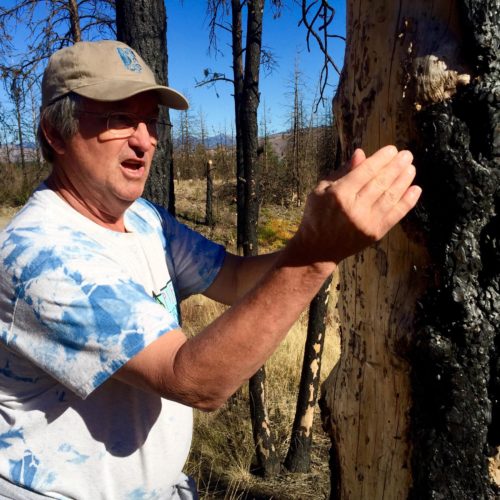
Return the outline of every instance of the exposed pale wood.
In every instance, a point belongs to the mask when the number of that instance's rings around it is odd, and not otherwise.
[[[432,278],[428,273],[429,259],[425,246],[407,235],[401,227],[396,227],[380,244],[344,262],[340,271],[341,286],[339,304],[342,333],[342,351],[340,361],[325,383],[326,427],[330,431],[338,453],[338,493],[342,499],[406,499],[411,485],[411,447],[408,436],[411,401],[409,373],[410,367],[403,357],[414,330],[414,318],[418,300]],[[368,3],[358,0],[348,0],[348,32],[345,65],[335,104],[344,160],[350,155],[355,147],[362,147],[369,154],[385,144],[395,144],[400,148],[407,147],[418,135],[413,123],[415,113],[428,102],[447,98],[455,92],[457,85],[467,80],[467,71],[455,62],[460,56],[457,46],[457,4],[452,1],[403,1],[395,3],[379,0]],[[430,75],[434,60],[441,64],[435,76]]]
[[[407,438],[411,401],[408,363],[397,353],[402,351],[411,332],[415,301],[424,289],[427,260],[425,249],[409,240],[399,226],[389,234],[380,244],[358,256],[345,261],[341,268],[341,285],[339,303],[342,331],[342,351],[340,360],[326,382],[326,402],[331,412],[327,426],[331,428],[338,448],[341,474],[341,498],[364,498],[389,499],[406,498],[411,482],[409,444]]]

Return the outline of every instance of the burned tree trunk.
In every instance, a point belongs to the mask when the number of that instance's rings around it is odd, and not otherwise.
[[[308,472],[310,468],[310,459],[312,439],[314,411],[317,401],[321,371],[321,363],[325,338],[329,299],[333,276],[326,281],[312,301],[309,308],[307,334],[304,351],[304,358],[303,362],[295,415],[288,452],[284,464],[287,469],[292,472]],[[328,153],[323,156],[318,165],[319,179],[325,178],[336,168],[340,167],[340,163],[338,143],[338,131],[334,123],[325,130],[324,141],[328,143],[323,145],[327,148]],[[334,283],[338,283],[337,278]]]
[[[116,0],[116,9],[117,38],[136,50],[151,68],[159,84],[168,85],[168,59],[166,35],[167,28],[165,4],[163,0]],[[160,106],[159,123],[164,124],[158,126],[158,144],[147,183],[145,187],[144,196],[151,201],[167,208],[171,213],[175,214],[175,204],[173,158],[173,148],[171,136],[171,125],[169,111],[165,106]]]
[[[258,251],[257,228],[259,213],[258,170],[257,152],[258,148],[258,129],[257,112],[260,100],[259,87],[259,77],[262,37],[262,31],[264,0],[253,0],[247,2],[247,23],[245,64],[243,84],[242,99],[239,109],[240,119],[244,174],[243,191],[243,213],[238,212],[238,226],[242,217],[242,239],[243,255],[248,256],[257,255]],[[265,390],[265,369],[263,366],[249,381],[251,419],[258,463],[261,473],[266,476],[271,476],[279,472],[280,464],[275,447],[266,405]]]
[[[243,255],[244,227],[245,197],[245,177],[242,132],[242,121],[243,90],[244,78],[243,53],[242,36],[243,32],[242,25],[242,10],[243,6],[240,0],[231,0],[232,25],[231,23],[232,42],[233,78],[235,111],[236,141],[236,177],[237,191],[236,195],[237,211],[237,251],[239,255]]]
[[[498,119],[500,114],[499,79],[499,1],[402,1],[397,5],[381,0],[372,1],[369,8],[360,0],[349,0],[347,53],[336,104],[344,160],[359,145],[368,153],[389,142],[413,150],[423,197],[416,211],[377,245],[344,262],[341,268],[340,310],[342,335],[342,357],[325,384],[323,400],[324,425],[332,437],[332,497],[349,499],[495,498],[499,493],[492,474],[490,457],[500,443],[498,356],[500,317],[500,221],[496,213],[500,204]]]
[[[299,390],[295,415],[288,452],[284,464],[287,470],[294,472],[309,472],[311,461],[310,454],[311,452],[314,412],[318,396],[322,357],[326,330],[326,321],[332,276],[324,284],[311,303],[309,310],[309,318]]]
[[[205,224],[210,227],[214,226],[215,222],[213,211],[213,165],[212,160],[206,160],[206,192],[205,215]]]

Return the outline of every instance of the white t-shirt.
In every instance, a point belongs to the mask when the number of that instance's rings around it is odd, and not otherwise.
[[[27,489],[53,498],[102,499],[150,499],[169,498],[187,457],[192,433],[192,409],[147,393],[111,378],[119,368],[157,338],[180,326],[178,301],[191,294],[205,291],[219,271],[225,256],[224,249],[179,223],[164,210],[140,198],[125,213],[126,233],[118,233],[99,226],[75,211],[43,184],[0,236],[0,477]]]

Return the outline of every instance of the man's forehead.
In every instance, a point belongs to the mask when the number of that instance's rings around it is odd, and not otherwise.
[[[122,111],[132,112],[142,114],[149,112],[157,112],[159,104],[158,98],[154,92],[145,92],[123,100],[115,101],[99,101],[82,97],[83,109],[105,112]]]

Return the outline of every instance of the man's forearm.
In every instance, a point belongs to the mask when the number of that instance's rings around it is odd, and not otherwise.
[[[178,351],[174,361],[175,376],[187,384],[182,391],[194,397],[188,404],[205,409],[212,409],[219,406],[264,364],[266,360],[274,351],[302,312],[308,305],[323,283],[335,268],[333,264],[298,266],[290,253],[285,250],[280,254],[275,266],[261,279],[259,284],[199,334],[185,343]]]
[[[229,253],[227,255],[223,266],[219,274],[213,284],[203,294],[212,299],[225,304],[231,305],[235,303],[259,283],[263,277],[274,265],[280,256],[279,252],[247,257],[242,257]]]

